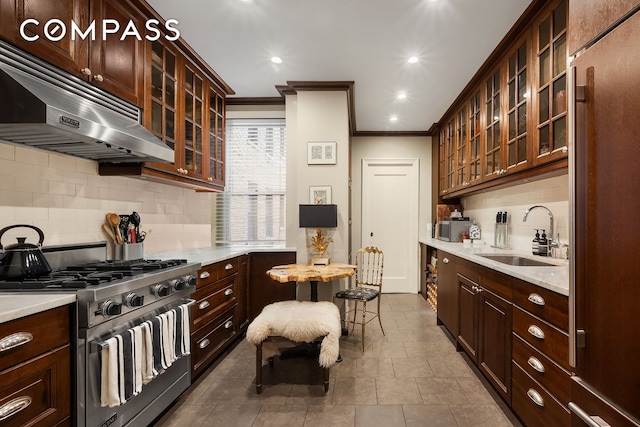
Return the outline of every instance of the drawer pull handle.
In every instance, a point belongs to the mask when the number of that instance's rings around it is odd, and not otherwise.
[[[210,340],[209,339],[205,339],[199,343],[200,350],[205,348],[210,344]]]
[[[545,339],[545,335],[541,328],[535,325],[530,325],[528,328],[528,332],[534,337],[538,339],[543,340]]]
[[[527,396],[537,405],[540,407],[544,407],[544,400],[540,394],[535,390],[530,388],[527,392]]]
[[[449,259],[445,257],[443,260],[444,265],[445,264],[448,264],[449,263]]]
[[[545,302],[544,298],[540,295],[536,293],[531,293],[528,298],[529,301],[536,305],[543,307],[545,306]]]
[[[25,409],[32,403],[32,398],[28,396],[22,396],[8,402],[1,407],[0,408],[0,421],[4,421],[12,416]]]
[[[201,273],[200,276],[201,279],[205,279],[210,277],[210,273],[206,271],[205,271]]]
[[[573,402],[569,402],[568,406],[570,410],[580,418],[587,426],[592,427],[612,427],[607,422],[598,416],[592,416],[590,415]]]
[[[229,288],[230,289],[226,289],[224,293],[226,295],[224,296],[229,296],[233,294],[233,289]]]
[[[33,334],[26,332],[19,332],[10,335],[0,340],[0,352],[6,351],[11,349],[28,343],[33,340]]]
[[[203,310],[209,307],[210,305],[211,304],[207,301],[204,301],[199,304],[199,309],[202,310]]]
[[[226,271],[233,269],[233,265],[230,263],[229,263],[225,265],[225,270],[228,270]]]
[[[540,373],[544,373],[545,369],[544,365],[540,362],[540,360],[535,357],[531,356],[527,361],[530,366],[536,371]]]
[[[227,329],[231,328],[233,326],[233,322],[230,320],[228,321],[224,324],[224,328]]]

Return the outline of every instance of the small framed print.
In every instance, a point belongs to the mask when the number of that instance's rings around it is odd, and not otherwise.
[[[332,142],[308,142],[308,165],[336,165],[336,142],[334,141]]]
[[[309,201],[310,204],[331,204],[332,202],[331,186],[310,186],[310,190]]]

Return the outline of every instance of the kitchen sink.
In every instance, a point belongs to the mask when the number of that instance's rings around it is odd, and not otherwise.
[[[546,267],[555,266],[559,266],[559,265],[535,259],[513,255],[489,254],[479,255],[479,256],[499,262],[510,265],[517,266],[542,266]]]

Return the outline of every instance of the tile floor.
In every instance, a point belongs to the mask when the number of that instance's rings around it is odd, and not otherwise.
[[[342,362],[331,367],[330,387],[327,393],[323,392],[321,371],[314,359],[275,360],[274,368],[263,367],[263,393],[258,396],[255,391],[255,352],[243,339],[226,357],[203,374],[154,425],[159,427],[182,426],[196,427],[213,426],[285,426],[362,427],[385,426],[470,426],[477,427],[522,426],[463,354],[457,352],[450,338],[436,323],[436,315],[420,295],[385,294],[382,298],[382,317],[386,338],[375,321],[367,325],[365,351],[362,351],[359,331],[341,339]]]

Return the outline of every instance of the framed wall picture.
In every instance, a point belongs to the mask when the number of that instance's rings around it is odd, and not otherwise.
[[[331,142],[308,142],[308,165],[336,165],[336,141]]]
[[[331,186],[310,186],[309,203],[312,204],[331,204],[332,202]]]

